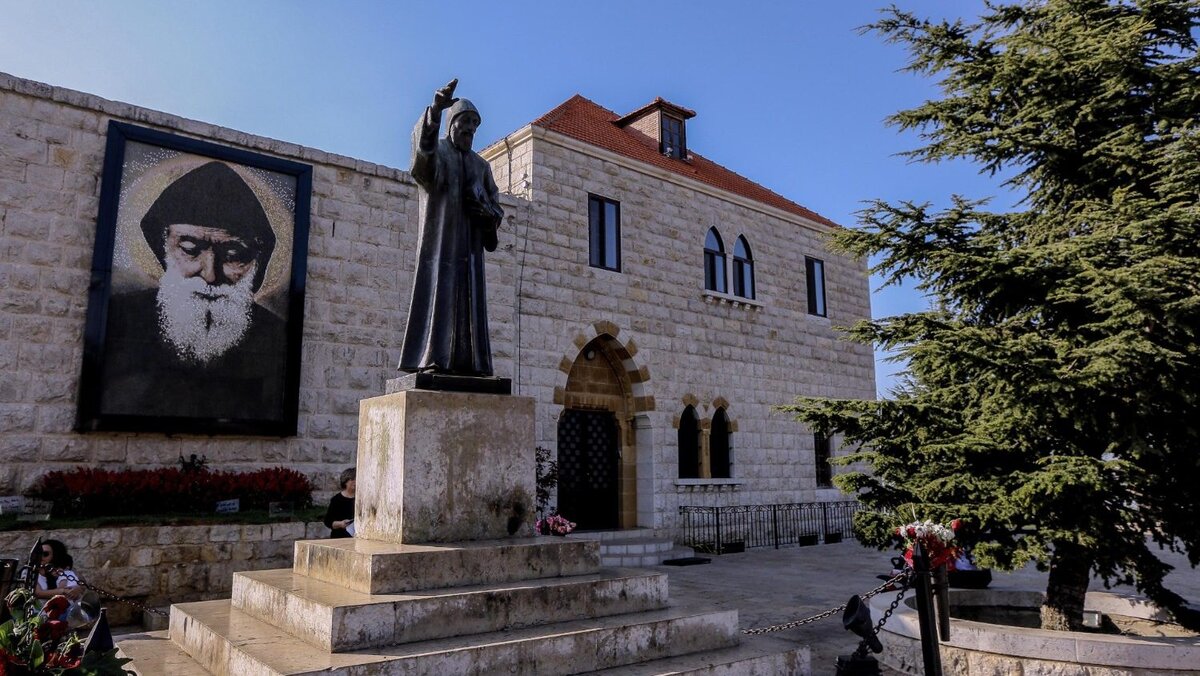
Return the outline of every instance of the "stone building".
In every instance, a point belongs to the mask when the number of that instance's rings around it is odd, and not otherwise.
[[[414,259],[417,205],[415,184],[404,171],[0,74],[0,369],[0,495],[18,494],[45,471],[76,466],[145,467],[176,465],[178,456],[205,455],[216,469],[244,469],[285,465],[305,471],[325,491],[333,491],[337,473],[355,460],[358,400],[383,393],[385,380],[394,376]],[[673,528],[679,505],[757,504],[841,498],[818,468],[819,439],[771,407],[803,394],[845,397],[875,396],[871,349],[841,341],[835,328],[870,315],[865,263],[829,253],[822,237],[836,224],[696,154],[685,145],[690,110],[659,100],[623,118],[577,96],[483,151],[503,192],[506,217],[498,251],[487,258],[488,292],[496,373],[513,379],[515,393],[536,398],[538,444],[559,452],[562,481],[558,498],[562,511],[593,527]],[[304,163],[313,167],[297,435],[283,438],[74,432],[87,302],[107,129],[111,119]]]
[[[685,126],[696,113],[660,98],[623,117],[578,95],[483,151],[501,188],[530,202],[530,231],[517,233],[513,340],[516,384],[539,402],[537,439],[559,455],[561,511],[599,527],[671,526],[680,505],[751,505],[841,499],[817,453],[830,453],[830,445],[771,408],[803,395],[872,399],[875,389],[871,349],[841,340],[837,329],[869,316],[869,289],[865,263],[830,253],[823,238],[836,224],[690,150]]]

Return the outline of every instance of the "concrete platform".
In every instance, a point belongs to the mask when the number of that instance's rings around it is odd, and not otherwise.
[[[850,595],[871,590],[881,582],[874,577],[891,569],[888,560],[896,552],[863,547],[854,540],[836,544],[778,549],[752,549],[744,553],[712,556],[710,565],[686,567],[655,567],[650,569],[668,573],[671,596],[674,602],[687,603],[707,602],[712,607],[740,610],[740,628],[747,629],[783,623],[810,616],[846,602]],[[811,647],[812,674],[833,674],[837,655],[851,653],[857,646],[857,638],[843,629],[839,615],[809,624],[767,635],[792,643]],[[1191,568],[1184,554],[1156,550],[1157,557],[1175,568],[1166,578],[1167,586],[1194,603],[1200,603],[1200,569]],[[1009,590],[1045,590],[1048,574],[1031,566],[1009,573],[994,571],[990,589]],[[1103,590],[1103,583],[1093,578],[1090,589]],[[896,676],[901,673],[883,666],[884,676]],[[878,622],[879,614],[873,613],[873,619]]]
[[[294,572],[317,580],[332,583],[354,591],[372,594],[390,594],[465,585],[492,584],[524,580],[597,573],[600,568],[598,543],[594,541],[538,537],[443,544],[403,544],[354,538],[302,541],[295,542]]]
[[[809,648],[769,638],[756,638],[747,640],[734,647],[657,660],[640,664],[628,665],[589,673],[598,676],[661,676],[665,675],[726,676],[778,676],[782,674],[809,674]]]
[[[234,573],[232,606],[251,616],[272,624],[316,647],[336,653],[447,637],[491,632],[520,627],[662,609],[668,604],[667,574],[637,570],[604,570],[596,574],[389,595],[369,595],[298,575],[287,569]]]
[[[677,608],[462,637],[419,642],[366,651],[331,653],[310,645],[276,627],[233,609],[230,601],[209,601],[172,606],[172,636],[189,656],[213,674],[245,676],[298,676],[304,674],[567,674],[601,670],[639,662],[733,646],[739,641],[736,611],[714,611]]]
[[[209,676],[210,672],[189,656],[178,646],[170,640],[166,630],[129,634],[118,637],[117,647],[119,656],[130,658],[133,662],[125,665],[126,669],[132,670],[138,676]]]

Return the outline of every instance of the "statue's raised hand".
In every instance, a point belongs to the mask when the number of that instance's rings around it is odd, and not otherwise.
[[[434,98],[432,106],[434,112],[439,113],[449,107],[459,99],[452,96],[458,81],[456,77],[446,85],[435,92]]]

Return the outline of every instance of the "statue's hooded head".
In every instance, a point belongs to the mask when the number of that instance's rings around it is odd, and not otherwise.
[[[471,149],[474,135],[481,122],[481,117],[475,105],[469,100],[464,98],[459,98],[447,111],[447,138],[460,150],[466,151]]]
[[[251,251],[258,264],[253,283],[254,291],[260,287],[276,243],[276,238],[268,218],[255,193],[234,170],[222,162],[212,161],[190,171],[163,190],[141,221],[141,229],[149,246],[161,264],[166,265],[166,244],[168,228],[173,225],[180,224],[220,229],[237,238]]]

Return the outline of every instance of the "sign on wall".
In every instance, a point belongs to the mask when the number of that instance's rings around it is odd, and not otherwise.
[[[80,430],[154,431],[172,433],[291,435],[296,433],[304,294],[312,168],[308,165],[117,122],[109,123],[89,299],[77,425]]]

